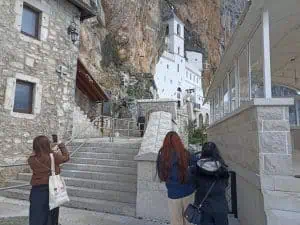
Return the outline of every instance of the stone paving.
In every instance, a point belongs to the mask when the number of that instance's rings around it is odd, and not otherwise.
[[[63,225],[167,225],[167,223],[162,223],[155,221],[148,221],[137,219],[132,217],[128,217],[108,214],[76,209],[62,207],[61,210],[60,223]],[[29,202],[11,199],[0,197],[0,225],[28,225],[28,214]],[[235,221],[230,218],[230,225],[238,225],[237,221]]]
[[[115,215],[75,209],[69,208],[61,208],[60,224],[65,225],[166,225],[166,224],[153,221],[149,221],[141,220],[135,218]],[[24,225],[28,224],[28,212],[29,204],[27,201],[23,201],[11,199],[0,197],[0,225]],[[11,218],[13,217],[23,217],[21,218]]]

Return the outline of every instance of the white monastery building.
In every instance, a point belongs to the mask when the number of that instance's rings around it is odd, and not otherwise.
[[[157,89],[158,98],[163,99],[172,99],[180,101],[181,105],[188,99],[193,103],[194,115],[198,126],[202,126],[203,123],[209,124],[209,104],[203,105],[204,99],[201,76],[203,70],[202,53],[194,51],[185,51],[184,44],[184,23],[174,14],[167,22],[168,23],[166,31],[166,40],[167,50],[162,55],[156,67],[156,73],[154,78]]]

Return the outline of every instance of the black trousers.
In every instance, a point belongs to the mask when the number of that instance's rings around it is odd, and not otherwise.
[[[223,212],[218,213],[214,212],[211,213],[207,212],[203,212],[202,216],[202,220],[200,225],[228,225],[228,214],[226,213],[221,213]]]
[[[58,225],[59,212],[59,208],[54,209],[50,211],[49,208],[49,190],[48,185],[40,185],[36,186],[33,186],[31,190],[30,197],[29,224],[30,225]]]

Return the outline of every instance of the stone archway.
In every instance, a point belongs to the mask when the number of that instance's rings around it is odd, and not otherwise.
[[[200,113],[199,116],[199,121],[198,125],[199,123],[199,128],[203,128],[204,123],[204,119],[202,113]]]

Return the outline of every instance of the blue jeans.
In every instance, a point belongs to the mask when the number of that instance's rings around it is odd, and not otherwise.
[[[29,225],[58,225],[58,222],[59,208],[54,209],[50,211],[49,210],[49,190],[48,185],[39,185],[37,186],[33,186],[31,190],[30,197],[30,204],[29,221]]]

